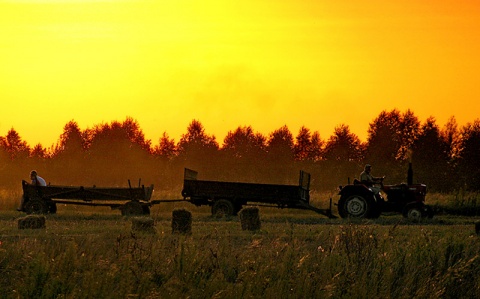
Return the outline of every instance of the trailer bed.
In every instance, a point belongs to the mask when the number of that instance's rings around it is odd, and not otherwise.
[[[257,204],[276,206],[282,208],[287,208],[308,209],[327,216],[331,216],[331,208],[328,210],[319,209],[314,207],[309,204],[310,197],[309,193],[310,179],[310,174],[300,170],[299,185],[291,185],[268,184],[199,180],[197,178],[198,174],[196,171],[186,168],[184,174],[184,182],[182,194],[185,199],[198,206],[204,205],[208,205],[212,207],[212,214],[216,214],[219,211],[226,214],[230,214],[234,215],[239,212],[244,205]]]
[[[122,213],[130,213],[145,214],[151,204],[150,201],[153,191],[153,184],[149,187],[144,186],[123,188],[121,187],[102,187],[66,186],[58,185],[38,186],[30,184],[26,181],[22,181],[23,196],[22,205],[20,209],[28,213],[56,213],[56,203],[96,206],[109,206],[113,208],[120,208]]]

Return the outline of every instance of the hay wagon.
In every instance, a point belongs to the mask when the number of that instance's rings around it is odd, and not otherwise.
[[[227,215],[235,215],[241,210],[243,206],[252,204],[257,205],[278,207],[279,208],[308,209],[332,218],[337,218],[331,214],[331,207],[328,209],[319,209],[310,205],[309,201],[310,199],[309,191],[310,181],[310,174],[300,170],[299,185],[290,185],[268,184],[198,180],[198,172],[186,168],[184,174],[184,184],[182,192],[183,199],[198,206],[206,205],[211,206],[213,216],[214,215],[222,214]]]
[[[141,186],[135,187],[131,187],[130,182],[128,188],[116,187],[105,187],[63,186],[57,185],[39,186],[33,185],[23,180],[22,183],[23,195],[22,204],[20,210],[30,214],[54,214],[57,210],[57,204],[68,204],[94,206],[108,206],[114,209],[119,209],[123,215],[136,215],[149,214],[152,203],[150,200],[154,189],[153,184],[149,187]]]

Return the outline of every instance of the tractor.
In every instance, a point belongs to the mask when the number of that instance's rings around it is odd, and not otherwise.
[[[427,191],[427,186],[424,184],[413,184],[413,172],[411,163],[410,162],[407,177],[407,183],[403,183],[395,185],[383,185],[383,179],[379,185],[381,191],[375,194],[372,188],[355,179],[353,183],[339,188],[339,192],[340,198],[337,205],[339,215],[343,218],[377,218],[383,213],[402,213],[403,216],[409,219],[418,220],[425,218],[433,218],[433,209],[429,206],[425,204],[425,198]],[[385,199],[382,193],[386,195]]]

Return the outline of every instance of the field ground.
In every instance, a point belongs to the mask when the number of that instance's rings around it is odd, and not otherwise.
[[[261,229],[253,232],[242,230],[238,217],[212,218],[209,207],[196,207],[188,203],[167,203],[152,207],[151,216],[155,221],[156,234],[132,232],[132,220],[104,207],[84,207],[59,205],[57,215],[46,215],[46,229],[17,229],[17,219],[25,214],[11,210],[0,210],[0,280],[1,298],[282,298],[480,298],[480,236],[476,235],[474,222],[479,218],[442,215],[417,223],[410,222],[398,215],[382,216],[378,219],[353,221],[328,218],[310,211],[269,208],[260,207]],[[173,234],[171,228],[172,210],[184,207],[192,213],[192,233],[187,235]]]

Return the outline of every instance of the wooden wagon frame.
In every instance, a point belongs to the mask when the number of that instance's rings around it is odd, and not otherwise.
[[[30,184],[24,180],[22,181],[23,197],[20,209],[28,214],[54,214],[57,210],[57,203],[62,204],[69,204],[93,206],[108,206],[114,209],[120,209],[123,215],[148,215],[150,212],[150,207],[153,203],[150,200],[155,186],[144,187],[146,186],[131,187],[130,182],[128,188],[116,187],[95,187],[50,185],[46,186],[38,186]]]

